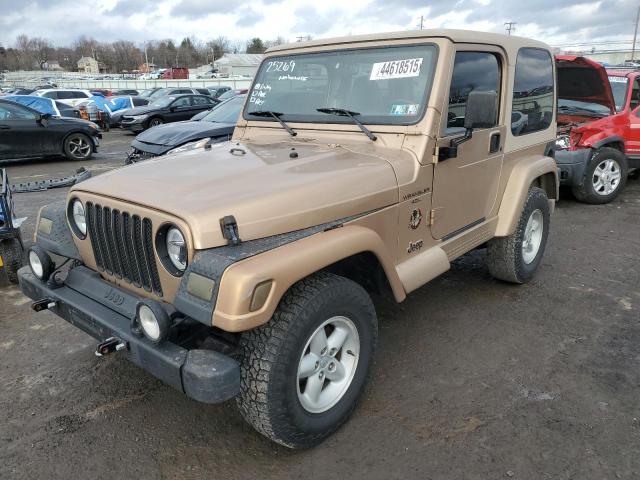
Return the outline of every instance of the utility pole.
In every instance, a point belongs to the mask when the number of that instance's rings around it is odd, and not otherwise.
[[[634,33],[632,49],[631,61],[635,61],[636,39],[637,41],[638,26],[640,19],[640,8],[639,6],[637,12],[636,16]]]
[[[508,33],[508,35],[511,35],[511,32],[516,30],[515,25],[517,25],[517,22],[513,22],[512,21],[508,22],[505,22],[504,25],[506,26],[506,30]]]
[[[144,43],[145,65],[147,71],[144,73],[149,73],[150,70],[149,65],[148,58],[146,40]]]
[[[420,17],[420,21],[419,26],[420,30],[422,30],[424,26],[424,17],[422,14]]]

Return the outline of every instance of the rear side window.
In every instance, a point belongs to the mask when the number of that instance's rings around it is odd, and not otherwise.
[[[524,48],[519,51],[517,59],[514,84],[512,111],[512,121],[511,128],[513,135],[517,136],[547,129],[551,124],[554,108],[554,84],[553,65],[551,56],[548,51],[532,48]]]
[[[44,97],[54,99],[60,98],[58,95],[59,92],[55,91],[49,91],[51,92],[47,92],[42,95]]]
[[[456,129],[464,127],[466,108],[469,95],[472,91],[481,92],[496,92],[500,99],[501,69],[499,60],[494,54],[486,52],[458,52],[456,54],[450,90],[446,134],[456,133]]]
[[[197,106],[206,105],[210,105],[213,103],[209,98],[205,97],[197,96],[199,97],[193,97],[193,104]]]

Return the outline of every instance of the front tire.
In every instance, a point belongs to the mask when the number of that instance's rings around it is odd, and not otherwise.
[[[161,125],[164,123],[163,119],[159,117],[152,117],[148,122],[147,128],[151,128],[156,126]]]
[[[541,262],[546,246],[550,223],[550,213],[548,199],[545,191],[537,187],[532,187],[529,191],[515,232],[507,237],[496,237],[488,242],[487,257],[487,265],[493,277],[507,282],[519,284],[525,283],[533,277]]]
[[[80,161],[89,160],[93,153],[93,142],[87,135],[80,133],[73,133],[67,137],[64,142],[63,149],[65,155],[69,160],[76,161]]]
[[[604,204],[613,201],[620,193],[623,190],[627,180],[628,172],[628,164],[626,156],[621,152],[613,148],[603,147],[595,152],[587,165],[582,179],[579,185],[573,187],[572,192],[575,198],[582,202],[590,204]]]
[[[18,271],[22,265],[23,251],[21,242],[17,239],[10,239],[0,242],[0,256],[2,256],[4,267],[8,281],[13,284],[18,284]]]
[[[237,404],[245,420],[266,437],[289,448],[307,448],[317,444],[336,430],[351,414],[366,384],[377,340],[377,320],[375,310],[369,296],[361,286],[346,278],[327,273],[317,273],[295,284],[283,298],[272,318],[268,323],[243,334],[240,344],[242,352],[241,373],[241,393],[237,400]]]

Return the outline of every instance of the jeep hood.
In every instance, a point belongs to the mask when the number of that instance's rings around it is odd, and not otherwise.
[[[73,190],[111,197],[168,213],[182,219],[190,226],[194,246],[197,250],[228,244],[222,235],[219,220],[228,215],[235,215],[241,240],[249,240],[289,232],[376,210],[398,202],[398,187],[394,170],[389,161],[410,153],[392,150],[370,143],[345,146],[310,144],[292,141],[260,144],[227,142],[213,145],[211,149],[161,157],[112,171],[78,184]]]
[[[602,65],[587,58],[583,57],[567,55],[556,55],[556,60],[558,83],[558,99],[571,100],[598,104],[607,107],[613,115],[616,111],[615,102],[606,70]]]

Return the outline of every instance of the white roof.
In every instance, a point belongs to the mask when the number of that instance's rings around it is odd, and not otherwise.
[[[223,57],[219,59],[214,62],[215,65],[227,65],[239,67],[248,67],[253,66],[257,67],[262,60],[263,56],[262,54],[241,54],[225,53]]]

